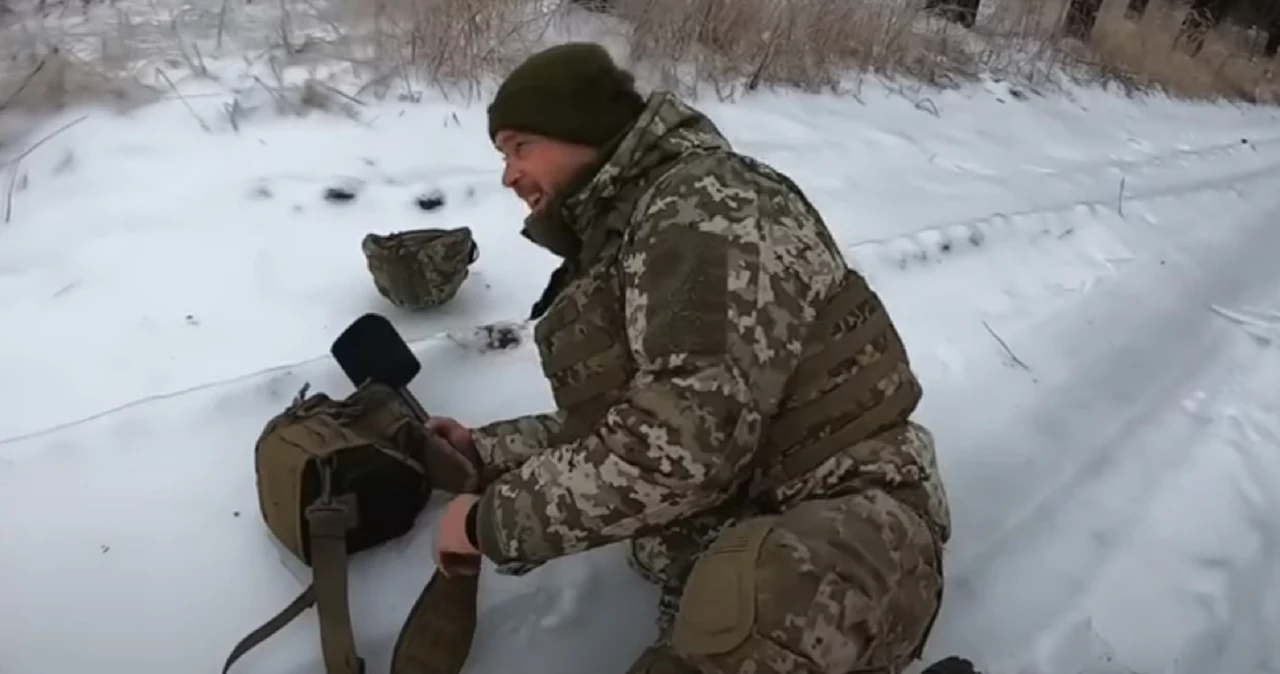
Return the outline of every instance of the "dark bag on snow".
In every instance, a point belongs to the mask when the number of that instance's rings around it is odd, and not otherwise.
[[[341,401],[320,393],[308,396],[305,385],[290,406],[267,423],[254,448],[260,510],[270,532],[296,557],[312,569],[313,581],[294,601],[235,645],[223,669],[225,674],[239,658],[314,605],[317,610],[325,674],[363,674],[365,662],[357,655],[348,604],[348,556],[409,533],[433,491],[423,455],[426,430],[393,389],[370,381]],[[392,674],[455,674],[462,668],[469,651],[476,623],[475,593],[479,576],[446,578],[436,573],[414,604],[396,642],[391,667]]]

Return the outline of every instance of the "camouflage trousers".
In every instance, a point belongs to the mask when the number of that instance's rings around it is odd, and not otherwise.
[[[665,586],[660,615],[660,638],[630,668],[627,674],[897,674],[915,659],[941,599],[942,581],[939,545],[922,516],[881,490],[834,498],[802,502],[778,515],[745,516],[735,521],[710,516],[659,538],[636,541],[635,562],[640,572]],[[712,541],[704,549],[680,550],[700,539]],[[703,538],[709,528],[719,529],[708,538]]]

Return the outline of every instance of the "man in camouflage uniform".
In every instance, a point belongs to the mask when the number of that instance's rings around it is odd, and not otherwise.
[[[736,153],[709,119],[666,92],[643,99],[598,45],[569,43],[535,55],[509,75],[489,109],[491,137],[507,162],[503,181],[532,207],[523,235],[564,259],[534,311],[536,341],[558,410],[467,429],[451,419],[434,419],[431,428],[475,461],[487,485],[479,495],[460,495],[447,506],[437,540],[437,559],[447,573],[475,573],[481,553],[510,573],[616,541],[631,539],[634,567],[663,590],[659,639],[629,670],[631,674],[897,673],[918,657],[942,596],[942,548],[949,536],[949,513],[929,431],[909,419],[922,394],[902,343],[880,299],[846,262],[818,212],[790,179],[758,161]]]

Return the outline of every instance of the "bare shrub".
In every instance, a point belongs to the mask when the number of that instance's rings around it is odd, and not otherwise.
[[[120,109],[127,109],[157,99],[158,91],[139,82],[132,68],[138,56],[134,27],[128,20],[117,16],[106,31],[94,32],[60,30],[56,22],[31,15],[29,10],[14,10],[13,14],[0,18],[0,112],[7,110],[29,113],[47,113],[86,103],[103,104]]]
[[[1272,63],[1251,58],[1262,39],[1229,27],[1187,32],[1185,0],[1152,0],[1141,17],[1128,16],[1131,0],[1104,0],[1091,36],[1065,40],[1061,35],[1069,0],[984,0],[971,29],[924,11],[926,0],[607,0],[607,15],[588,13],[572,0],[214,0],[200,4],[175,0],[135,0],[149,4],[154,17],[135,21],[122,9],[95,34],[88,27],[64,33],[25,27],[25,22],[0,23],[0,108],[55,109],[80,102],[146,100],[137,76],[155,71],[162,54],[165,66],[214,79],[205,60],[227,48],[239,51],[252,44],[287,67],[339,60],[352,66],[365,85],[349,94],[315,81],[285,86],[282,78],[262,90],[273,95],[237,98],[231,120],[272,103],[288,110],[324,109],[347,114],[367,93],[380,97],[394,89],[409,100],[417,100],[426,88],[473,98],[533,50],[553,40],[556,29],[588,16],[599,25],[608,25],[636,67],[656,66],[669,86],[710,83],[721,96],[775,85],[810,91],[854,91],[868,72],[889,80],[947,87],[985,71],[1038,86],[1056,81],[1065,72],[1088,81],[1123,84],[1130,92],[1156,88],[1181,97],[1273,101]],[[170,4],[168,20],[161,17],[156,2]],[[23,0],[0,0],[15,7]]]
[[[1187,7],[1160,0],[1153,0],[1141,20],[1135,22],[1116,15],[1103,15],[1094,31],[1091,55],[1104,75],[1112,79],[1123,79],[1142,89],[1158,89],[1173,96],[1195,99],[1227,99],[1278,103],[1270,85],[1270,64],[1252,58],[1248,44],[1237,37],[1233,28],[1225,24],[1209,31],[1196,16],[1187,17]]]
[[[992,33],[1007,37],[1014,37],[1026,40],[1050,40],[1056,36],[1066,15],[1069,0],[987,0],[986,4],[991,7],[990,13],[984,25]]]
[[[85,103],[106,104],[123,109],[156,98],[156,92],[132,78],[110,70],[100,64],[87,62],[55,48],[43,53],[33,51],[25,53],[7,63],[0,73],[0,111],[15,110],[29,113],[58,111],[73,105]]]
[[[973,65],[966,52],[949,44],[946,35],[922,30],[917,3],[876,1],[850,2],[843,0],[615,0],[614,11],[629,24],[628,42],[633,59],[671,64],[684,63],[692,65],[697,76],[723,85],[737,83],[749,90],[762,86],[783,85],[809,91],[836,90],[852,70],[894,75],[904,74],[940,84],[961,73],[972,74]]]
[[[349,41],[355,50],[350,58],[376,73],[373,84],[382,87],[397,80],[413,95],[414,82],[420,77],[447,91],[461,89],[466,95],[475,95],[485,80],[502,74],[530,50],[538,32],[549,21],[545,11],[527,0],[359,0],[350,0],[342,5],[346,15],[353,23]]]

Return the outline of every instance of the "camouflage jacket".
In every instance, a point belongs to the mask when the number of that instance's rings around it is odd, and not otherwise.
[[[740,501],[782,508],[801,499],[879,486],[905,491],[946,540],[950,523],[931,443],[874,442],[875,437],[903,428],[921,395],[898,335],[874,291],[846,263],[822,219],[793,182],[760,162],[735,153],[710,120],[668,93],[656,93],[636,124],[595,171],[546,217],[529,221],[525,235],[564,258],[560,286],[534,333],[558,411],[503,421],[474,430],[477,447],[495,478],[478,504],[477,527],[481,551],[511,571],[620,540],[655,535],[680,521]]]

